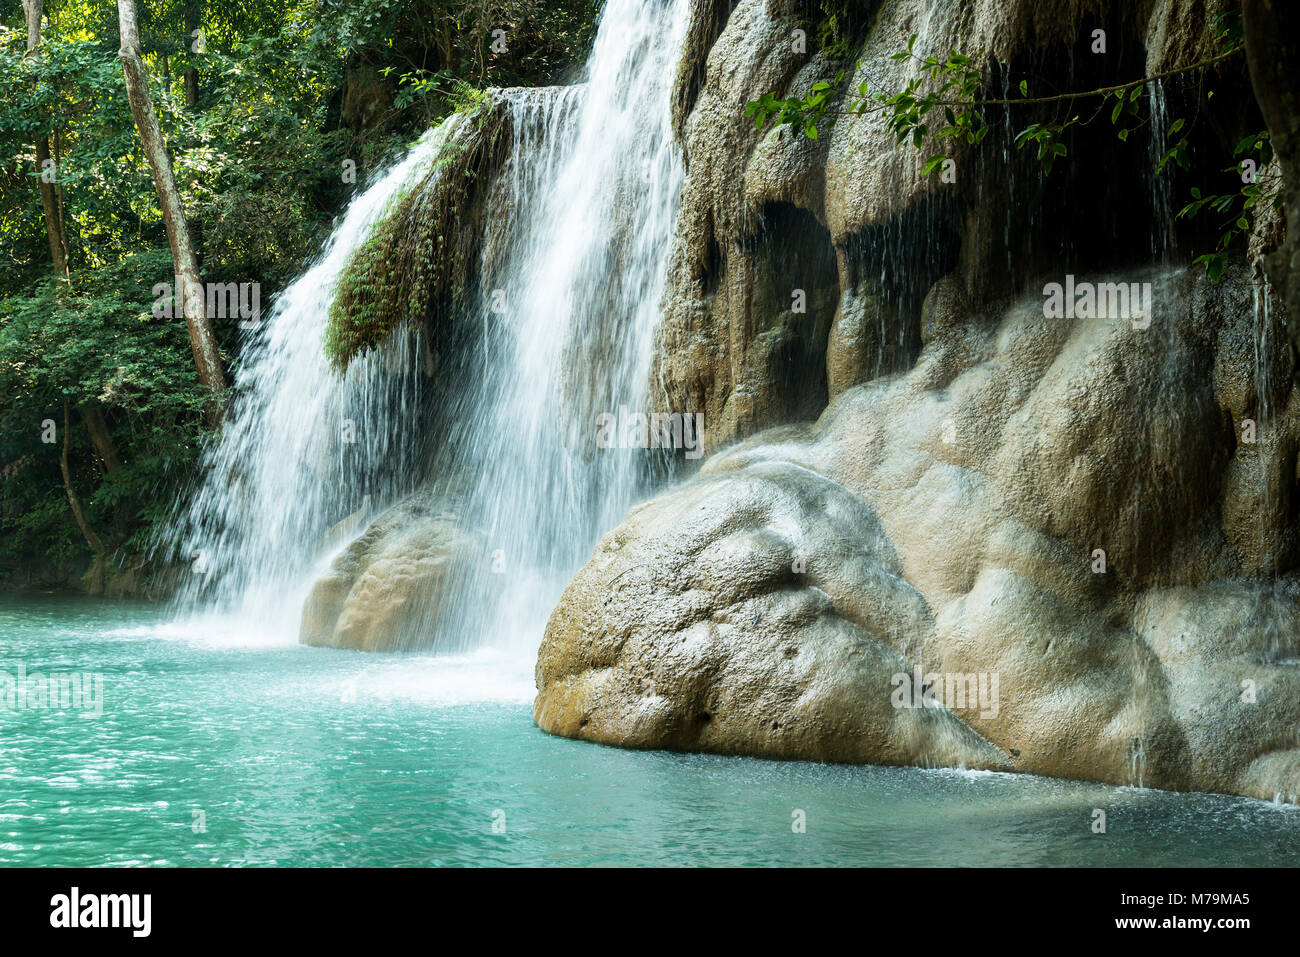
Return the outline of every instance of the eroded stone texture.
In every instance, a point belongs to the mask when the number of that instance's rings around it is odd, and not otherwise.
[[[1217,287],[1177,270],[1120,277],[1153,282],[1154,310],[1149,330],[1122,319],[1048,320],[1039,295],[1027,296],[995,318],[934,323],[913,371],[847,389],[812,426],[786,426],[760,434],[710,459],[695,480],[638,508],[603,540],[551,616],[538,661],[535,718],[544,730],[610,743],[829,760],[1005,767],[1048,775],[1272,797],[1300,793],[1294,733],[1300,722],[1300,583],[1293,577],[1250,579],[1292,546],[1275,517],[1226,504],[1261,493],[1251,460],[1267,450],[1236,441],[1232,411],[1248,401],[1228,373],[1232,338],[1223,331],[1252,306],[1248,290]],[[891,707],[892,677],[921,665],[926,673],[999,675],[999,707],[920,711]],[[1272,442],[1296,442],[1300,420],[1293,410],[1269,418]],[[1105,550],[1105,572],[1097,573],[1096,548]]]
[[[994,61],[1040,60],[1049,67],[1089,56],[1084,22],[1107,22],[1115,51],[1141,38],[1148,74],[1186,66],[1215,52],[1213,21],[1227,0],[984,0],[851,2],[837,4],[871,27],[841,60],[818,50],[808,6],[789,0],[736,0],[698,0],[673,106],[687,166],[653,384],[664,410],[704,413],[708,449],[791,419],[785,411],[804,402],[825,401],[877,375],[907,370],[919,350],[918,297],[944,274],[976,301],[1008,293],[1007,274],[1016,263],[1007,239],[1025,231],[1007,205],[1011,162],[1024,159],[1000,128],[981,153],[954,139],[923,151],[895,139],[884,112],[873,111],[822,129],[816,142],[795,135],[786,127],[758,129],[744,114],[746,103],[768,93],[795,95],[846,70],[848,89],[898,90],[919,73],[918,61],[891,59],[916,34],[916,57],[983,50]],[[801,353],[816,353],[827,369],[827,382],[785,378],[769,360],[771,333],[794,288],[803,288],[815,306],[789,334],[806,338]],[[820,244],[836,262],[830,273],[793,269],[766,287],[755,280],[786,264],[783,253]],[[929,152],[948,153],[959,171],[954,183],[921,174]],[[929,207],[942,202],[961,206],[935,217]],[[794,30],[805,30],[806,52],[798,51]]]
[[[864,688],[887,688],[891,676],[910,667],[896,649],[918,649],[933,627],[925,601],[899,574],[897,557],[869,506],[834,483],[789,463],[766,463],[689,487],[644,506],[600,543],[596,556],[567,592],[555,613],[539,658],[537,720],[545,730],[628,747],[666,747],[764,756],[904,764],[924,753],[939,763],[1010,769],[1007,757],[944,711],[893,709],[887,695],[862,694]]]
[[[455,515],[436,506],[429,495],[419,494],[383,512],[333,560],[328,571],[316,581],[304,605],[299,639],[303,644],[368,651],[418,650],[436,646],[438,630],[433,627],[444,591],[452,582],[459,567],[482,558],[482,542],[462,528]]]

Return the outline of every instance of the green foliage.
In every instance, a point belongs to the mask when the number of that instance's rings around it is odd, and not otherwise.
[[[150,519],[136,513],[140,507],[173,493],[195,461],[203,435],[201,413],[204,397],[192,363],[184,319],[156,319],[151,312],[153,284],[169,274],[172,260],[167,249],[154,249],[131,256],[95,272],[72,290],[46,281],[25,294],[0,298],[0,463],[4,463],[3,500],[0,519],[0,558],[9,559],[34,552],[66,560],[89,550],[72,520],[59,468],[65,402],[74,413],[70,420],[72,457],[85,486],[92,489],[85,504],[88,520],[111,545],[138,551],[149,529]],[[77,409],[94,406],[103,409],[113,443],[123,451],[123,466],[110,476],[93,454]],[[56,443],[41,441],[47,420],[56,426]]]
[[[1066,145],[1060,141],[1064,131],[1079,121],[1076,115],[1068,120],[1060,123],[1050,124],[1032,123],[1015,136],[1014,142],[1019,150],[1031,145],[1037,148],[1036,158],[1042,166],[1045,175],[1049,175],[1056,160],[1069,154]]]
[[[1245,240],[1253,228],[1253,210],[1263,205],[1280,211],[1285,201],[1280,173],[1270,165],[1274,156],[1268,131],[1259,131],[1241,139],[1234,151],[1234,156],[1257,163],[1257,175],[1247,178],[1241,164],[1221,170],[1242,182],[1240,189],[1232,193],[1204,193],[1197,186],[1190,189],[1192,200],[1179,210],[1176,218],[1189,219],[1208,209],[1222,216],[1219,238],[1214,249],[1195,258],[1195,262],[1203,266],[1212,281],[1220,281],[1226,273],[1230,248],[1238,238]]]
[[[1269,169],[1274,155],[1269,133],[1259,130],[1244,137],[1234,148],[1233,157],[1240,158],[1239,164],[1221,170],[1240,180],[1242,186],[1234,193],[1203,193],[1199,187],[1191,187],[1191,200],[1177,212],[1177,219],[1192,219],[1207,208],[1223,216],[1218,239],[1213,250],[1196,256],[1193,262],[1203,266],[1209,279],[1216,283],[1226,275],[1231,246],[1239,239],[1245,243],[1253,227],[1254,209],[1262,204],[1281,210],[1284,200],[1280,175],[1275,168]],[[1244,36],[1240,11],[1227,11],[1216,17],[1216,40],[1219,44],[1220,56],[1226,56],[1244,47]],[[1161,173],[1171,161],[1184,170],[1190,169],[1187,134],[1184,130],[1184,121],[1180,118],[1170,125],[1168,136],[1183,135],[1164,153],[1158,165]],[[1257,163],[1257,176],[1247,178],[1241,165],[1246,159]],[[1213,97],[1214,91],[1209,89],[1206,100]]]
[[[898,144],[909,140],[920,150],[929,140],[964,139],[969,145],[981,142],[990,130],[980,112],[980,107],[1100,99],[1099,113],[1110,102],[1110,119],[1119,141],[1126,142],[1133,130],[1152,120],[1140,114],[1140,97],[1153,77],[1087,92],[1032,98],[1027,79],[1018,84],[1021,100],[979,100],[984,83],[981,65],[989,60],[986,53],[967,55],[954,50],[946,56],[917,57],[914,50],[918,35],[912,34],[905,49],[892,54],[893,61],[917,60],[920,71],[898,91],[870,90],[865,80],[853,91],[844,90],[845,73],[841,70],[832,82],[818,82],[802,95],[779,97],[769,92],[746,104],[745,113],[760,129],[771,120],[815,141],[822,126],[833,126],[842,117],[881,111]],[[1194,187],[1191,201],[1177,213],[1179,219],[1193,218],[1206,207],[1226,216],[1216,248],[1194,259],[1214,282],[1225,276],[1230,246],[1253,228],[1251,211],[1263,203],[1280,210],[1284,198],[1276,170],[1261,173],[1262,179],[1245,183],[1237,193],[1204,195]],[[1065,118],[1030,123],[1013,136],[1018,151],[1032,146],[1045,176],[1050,174],[1056,161],[1069,155],[1063,136],[1081,120],[1078,113]],[[1208,61],[1176,72],[1197,70],[1238,53],[1245,45],[1240,11],[1226,11],[1215,18],[1217,54]],[[1170,163],[1189,171],[1189,129],[1183,118],[1175,118],[1165,133],[1173,141],[1158,162],[1157,172],[1162,174]],[[1273,154],[1267,131],[1249,135],[1237,145],[1234,156],[1256,152],[1260,171],[1269,166]],[[927,176],[941,172],[947,155],[937,152],[928,157],[921,171]],[[1237,166],[1224,172],[1242,173]]]
[[[777,125],[787,125],[799,130],[809,139],[816,140],[819,134],[818,129],[835,99],[839,85],[844,81],[844,72],[840,71],[833,82],[821,81],[815,84],[802,96],[778,99],[773,93],[764,93],[758,100],[747,103],[745,115],[754,119],[756,128],[761,129],[766,122],[774,117]]]
[[[832,127],[840,116],[853,116],[873,112],[885,112],[888,127],[899,143],[910,139],[918,149],[925,143],[940,109],[944,124],[934,130],[935,139],[962,137],[972,144],[982,141],[988,129],[975,108],[975,96],[982,87],[983,79],[978,64],[984,60],[952,51],[946,56],[915,57],[914,51],[917,35],[909,37],[907,49],[890,56],[895,61],[917,59],[922,70],[898,91],[870,91],[868,81],[861,82],[847,104],[832,110],[844,95],[845,71],[840,71],[832,82],[820,81],[802,96],[779,98],[769,93],[747,104],[745,115],[754,119],[757,129],[773,118],[777,125],[789,125],[811,139],[816,139],[823,120]]]
[[[324,341],[325,351],[337,369],[345,369],[352,359],[381,344],[396,327],[427,313],[432,263],[428,252],[437,241],[438,224],[432,214],[428,178],[398,197],[368,240],[357,248],[339,280],[337,292],[331,304]]]
[[[74,256],[84,262],[88,247],[93,247],[99,261],[117,259],[130,244],[129,230],[139,223],[139,205],[130,191],[121,190],[123,160],[137,151],[116,54],[96,41],[46,39],[39,59],[26,59],[24,34],[19,30],[0,30],[0,155],[7,157],[0,194],[0,245],[7,270],[0,277],[0,291],[29,283],[48,270],[49,250],[42,217],[34,145],[37,136],[48,137],[56,160],[57,185],[65,198],[75,190],[76,203],[65,205],[65,222]]]
[[[821,0],[820,7],[821,16],[816,25],[815,34],[818,47],[827,57],[833,60],[845,59],[848,55],[852,37],[845,23],[846,17],[837,0]]]
[[[417,116],[420,126],[429,125],[457,109],[457,100],[466,84],[476,88],[545,85],[561,82],[566,72],[572,71],[593,40],[603,0],[371,0],[365,4],[338,3],[326,8],[325,26],[346,42],[349,64],[379,64],[381,74],[396,87],[392,108]],[[504,30],[504,52],[492,49],[495,29]]]
[[[324,343],[326,353],[337,369],[342,370],[356,357],[380,345],[396,328],[428,319],[434,307],[456,298],[461,291],[458,282],[470,251],[463,245],[456,218],[467,208],[480,165],[497,142],[497,131],[488,126],[488,101],[480,95],[467,95],[461,104],[466,117],[448,138],[420,181],[394,199],[370,237],[355,252],[342,273],[330,309]]]

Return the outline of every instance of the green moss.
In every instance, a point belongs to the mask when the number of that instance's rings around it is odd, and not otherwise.
[[[848,25],[851,19],[843,4],[830,0],[822,0],[820,7],[821,16],[815,26],[816,41],[819,49],[828,57],[835,60],[841,60],[848,57],[852,39],[852,30]]]
[[[464,279],[473,249],[462,223],[480,177],[501,139],[501,128],[490,123],[491,102],[487,94],[466,95],[459,112],[469,117],[447,142],[420,181],[397,196],[369,238],[357,249],[342,272],[329,313],[324,340],[325,352],[336,369],[342,373],[353,359],[381,345],[399,327],[430,321],[440,309],[457,307],[464,292]]]

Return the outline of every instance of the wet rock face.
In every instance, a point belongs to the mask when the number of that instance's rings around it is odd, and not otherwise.
[[[912,372],[845,389],[813,426],[781,426],[710,458],[697,479],[634,510],[572,581],[548,624],[537,667],[536,722],[546,731],[613,744],[871,763],[961,764],[1112,782],[1290,798],[1300,792],[1295,730],[1300,724],[1300,584],[1293,576],[1250,578],[1253,569],[1282,561],[1277,521],[1225,506],[1263,479],[1251,463],[1268,450],[1235,437],[1233,402],[1246,401],[1212,370],[1229,368],[1233,338],[1223,331],[1251,309],[1248,293],[1208,285],[1185,271],[1123,277],[1152,282],[1153,321],[1145,330],[1124,319],[1046,319],[1041,295],[1029,295],[990,319],[971,312],[965,322],[935,321]],[[920,667],[922,690],[944,707],[907,707],[908,676]],[[1275,444],[1296,441],[1300,418],[1280,414],[1271,420]],[[989,692],[957,699],[952,688]]]
[[[1007,757],[946,712],[893,709],[887,693],[891,676],[910,667],[897,649],[917,648],[933,627],[925,600],[899,575],[897,556],[869,506],[836,484],[787,462],[765,464],[698,483],[644,506],[601,542],[591,563],[571,586],[551,620],[538,663],[537,722],[548,731],[629,747],[664,747],[773,757],[905,764],[924,752],[945,763],[1010,769]],[[869,688],[884,689],[879,697],[862,693]]]
[[[553,611],[538,658],[535,720],[545,731],[614,744],[852,762],[950,764],[1295,800],[1300,793],[1300,521],[1300,409],[1285,321],[1236,274],[1214,287],[1193,271],[1149,268],[1175,236],[1150,199],[1085,138],[1071,146],[1072,165],[1048,184],[1010,145],[944,144],[959,171],[954,182],[921,175],[924,153],[895,140],[880,112],[842,122],[810,142],[782,128],[755,129],[743,106],[767,91],[791,96],[832,77],[845,63],[791,42],[807,11],[786,0],[701,1],[685,55],[674,115],[687,165],[654,378],[666,409],[704,413],[708,451],[742,440],[709,458],[697,478],[644,504],[606,536]],[[1105,25],[1122,60],[1103,68],[1134,78],[1188,65],[1216,52],[1212,25],[1223,0],[1164,0],[1143,4],[1056,0],[891,0],[862,6],[868,28],[854,39],[848,88],[902,89],[917,66],[890,57],[915,32],[918,54],[981,50],[1060,89],[1097,87],[1098,62],[1073,53],[1087,26]],[[1082,281],[1151,283],[1151,320],[1049,318],[1039,289],[1076,271]],[[785,337],[825,378],[775,373],[773,341]],[[1264,262],[1282,234],[1262,218],[1249,255]],[[794,425],[801,407],[828,403],[814,425]],[[1227,96],[1250,109],[1239,75],[1225,78]],[[788,313],[795,289],[806,294],[807,314]]]
[[[822,129],[816,142],[794,136],[786,126],[756,129],[744,105],[766,93],[798,95],[846,70],[847,89],[900,90],[918,74],[917,59],[891,59],[917,33],[917,55],[981,51],[1035,75],[1050,75],[1053,87],[1087,89],[1105,84],[1087,71],[1098,66],[1082,41],[1092,26],[1106,25],[1117,61],[1126,48],[1125,77],[1152,74],[1193,63],[1215,50],[1212,24],[1227,0],[1164,0],[1139,4],[1097,0],[893,0],[835,3],[833,9],[862,26],[846,51],[818,49],[818,10],[793,0],[698,0],[674,105],[686,170],[653,383],[664,410],[704,413],[709,450],[791,419],[786,411],[813,396],[823,400],[876,376],[907,371],[919,353],[919,297],[945,275],[976,301],[1017,292],[1017,282],[1040,267],[1035,250],[1043,248],[1053,269],[1060,264],[1059,242],[1031,241],[1032,226],[1054,230],[1059,241],[1091,201],[1126,224],[1069,240],[1103,258],[1123,237],[1147,238],[1150,222],[1136,223],[1137,197],[1094,194],[1141,177],[1115,177],[1106,158],[1089,156],[1057,175],[1053,205],[1033,191],[1011,194],[1012,167],[1023,188],[1037,173],[999,128],[980,150],[953,139],[925,151],[898,141],[879,110]],[[827,386],[772,374],[769,361],[771,329],[799,288],[811,304],[800,328],[817,330],[811,350],[827,369]],[[779,270],[765,239],[775,234],[780,252],[819,248],[835,268]],[[957,165],[953,183],[921,173],[929,153],[948,153]],[[989,77],[992,95],[1003,96],[1001,77]]]
[[[335,558],[327,572],[317,580],[304,605],[299,641],[309,645],[367,651],[420,650],[436,646],[438,630],[433,627],[444,590],[449,587],[464,564],[482,556],[480,541],[461,527],[455,515],[437,509],[426,495],[417,495],[381,514]]]

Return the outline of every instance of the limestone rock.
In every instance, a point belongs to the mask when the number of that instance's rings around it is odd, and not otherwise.
[[[756,435],[707,460],[696,479],[641,506],[605,538],[552,613],[539,655],[535,719],[545,731],[609,743],[807,759],[1001,767],[1058,776],[1272,797],[1300,792],[1294,741],[1300,706],[1300,580],[1247,578],[1291,538],[1283,510],[1253,514],[1269,533],[1246,548],[1249,505],[1224,506],[1251,449],[1235,444],[1214,380],[1223,323],[1236,321],[1190,272],[1121,276],[1153,282],[1153,322],[1144,330],[1125,319],[1048,320],[1037,293],[1009,305],[998,318],[935,323],[913,371],[844,390],[814,425],[786,426]],[[919,669],[942,680],[998,676],[997,707],[894,708],[894,676]],[[1279,435],[1295,436],[1300,412],[1292,407],[1272,423]]]
[[[790,420],[787,410],[823,400],[820,381],[772,374],[768,333],[788,304],[788,288],[803,288],[816,307],[810,310],[799,351],[826,366],[829,398],[872,376],[903,372],[914,362],[922,338],[921,299],[938,278],[949,275],[978,301],[1015,290],[1007,281],[1018,258],[1009,248],[1016,236],[1006,188],[1013,164],[1024,158],[1008,138],[992,163],[955,138],[938,145],[957,163],[955,183],[921,174],[929,153],[897,140],[883,111],[871,111],[822,129],[815,142],[770,125],[759,131],[744,113],[745,104],[765,94],[796,96],[844,71],[846,89],[898,90],[920,75],[919,58],[955,50],[987,53],[993,62],[1046,59],[1056,65],[1089,57],[1086,25],[1098,21],[1124,33],[1110,38],[1113,46],[1143,40],[1147,71],[1154,73],[1195,62],[1215,50],[1213,22],[1227,0],[1163,0],[1139,5],[1108,0],[893,0],[839,5],[869,27],[842,59],[816,47],[816,27],[805,5],[778,0],[699,0],[678,77],[674,117],[687,165],[656,363],[651,379],[663,411],[704,413],[708,449]],[[780,270],[791,251],[824,248],[832,269],[792,268],[780,296],[760,287],[762,278]],[[915,59],[891,59],[916,34]],[[992,95],[1011,95],[998,78],[989,77]],[[796,28],[807,33],[806,52],[791,40]],[[899,267],[918,258],[927,262],[926,270]]]
[[[1010,759],[944,711],[894,709],[890,705],[891,676],[910,669],[900,651],[918,648],[933,628],[924,599],[898,574],[898,558],[868,507],[839,486],[785,462],[763,465],[700,482],[648,504],[602,541],[591,564],[571,587],[552,618],[538,663],[537,722],[548,731],[629,747],[665,747],[774,757],[904,764],[923,757],[936,763],[1010,769]]]
[[[339,554],[314,585],[304,605],[299,641],[310,645],[368,651],[420,650],[436,646],[438,631],[435,626],[443,591],[458,582],[458,572],[474,561],[482,560],[482,549],[477,537],[464,530],[454,514],[437,508],[426,495],[417,495],[385,511]]]

